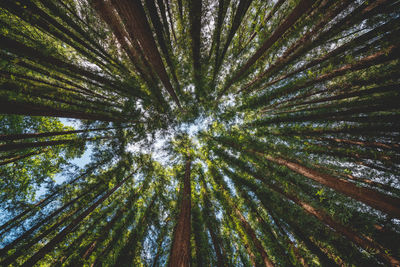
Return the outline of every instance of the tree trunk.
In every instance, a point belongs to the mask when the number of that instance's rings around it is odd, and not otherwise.
[[[32,133],[14,134],[10,134],[0,135],[0,141],[11,141],[24,139],[35,138],[39,138],[55,136],[73,134],[79,133],[83,133],[95,131],[102,131],[116,129],[121,128],[119,127],[109,127],[111,128],[107,128],[87,129],[78,130],[62,131],[49,132],[37,133]]]
[[[285,166],[291,170],[317,182],[331,188],[352,198],[362,202],[372,207],[387,213],[396,218],[400,218],[400,199],[379,192],[368,188],[360,187],[346,180],[319,172],[291,161],[280,158],[276,158],[269,155],[265,155],[257,152],[255,153],[262,156],[268,160],[279,165]]]
[[[190,266],[191,247],[190,244],[191,220],[191,184],[190,180],[191,166],[191,159],[189,154],[186,162],[186,166],[182,196],[180,211],[178,221],[175,230],[172,244],[170,254],[168,266],[171,267],[186,267]]]
[[[372,248],[378,251],[378,255],[391,266],[400,266],[400,261],[394,257],[386,253],[384,248],[380,245],[370,238],[366,237],[362,238],[358,236],[358,234],[352,231],[352,230],[331,218],[331,216],[322,211],[315,208],[303,201],[298,198],[294,195],[286,192],[277,186],[268,184],[273,190],[283,195],[301,207],[309,214],[312,215],[325,224],[329,226],[336,231],[341,234],[345,236],[350,240],[358,245],[364,249],[368,250],[368,249]]]
[[[250,67],[278,40],[293,24],[311,8],[315,1],[307,0],[301,0],[293,10],[281,24],[277,28],[269,37],[250,59],[247,61],[245,65],[241,67],[227,83],[224,88],[219,94],[218,99],[228,90],[230,86],[234,83],[247,72]]]
[[[64,239],[66,235],[70,233],[81,221],[85,218],[98,206],[127,181],[132,176],[128,174],[128,176],[116,185],[112,189],[99,199],[83,212],[51,240],[31,257],[21,266],[25,267],[29,267],[34,265],[56,246],[59,243]]]
[[[113,5],[115,6],[122,19],[125,21],[125,24],[129,30],[129,34],[132,40],[137,39],[141,45],[145,55],[156,72],[164,85],[166,89],[179,108],[181,107],[180,103],[171,84],[167,74],[162,60],[153,37],[151,34],[151,30],[146,17],[145,12],[141,3],[139,0],[128,1],[126,0],[112,0]]]
[[[236,215],[239,219],[243,227],[246,231],[247,234],[249,235],[257,250],[260,254],[266,267],[273,267],[274,265],[272,261],[269,258],[266,252],[263,247],[261,242],[256,235],[256,233],[236,206],[232,203],[234,208],[234,211]]]

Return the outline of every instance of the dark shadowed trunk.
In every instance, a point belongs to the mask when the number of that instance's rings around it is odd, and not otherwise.
[[[190,243],[191,221],[191,186],[190,182],[191,164],[191,159],[189,154],[186,164],[186,168],[184,178],[182,197],[181,204],[178,221],[175,229],[172,246],[171,247],[170,256],[168,266],[171,267],[186,267],[190,266],[190,258],[191,248]]]

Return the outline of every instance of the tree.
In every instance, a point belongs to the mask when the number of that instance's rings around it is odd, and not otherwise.
[[[0,266],[281,266],[399,266],[400,214],[400,134],[399,83],[400,35],[399,2],[386,0],[354,1],[300,0],[274,1],[252,0],[177,0],[58,0],[2,0],[0,7]]]

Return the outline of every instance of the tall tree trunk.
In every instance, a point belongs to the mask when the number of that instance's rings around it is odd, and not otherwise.
[[[14,143],[4,144],[0,145],[0,151],[6,151],[22,149],[33,148],[41,147],[52,146],[67,144],[77,144],[81,142],[92,141],[98,139],[105,139],[103,138],[86,138],[84,139],[72,139],[56,140],[50,141],[34,142]]]
[[[109,127],[111,128],[106,128],[86,129],[79,130],[61,131],[47,132],[37,133],[33,133],[13,134],[8,134],[0,135],[0,141],[11,141],[24,139],[35,138],[39,138],[55,136],[73,134],[79,133],[83,133],[95,131],[102,131],[115,129],[122,128],[120,127]]]
[[[287,17],[267,39],[251,58],[247,61],[245,65],[241,67],[227,83],[224,87],[224,89],[219,93],[218,98],[222,97],[222,96],[230,87],[234,83],[247,72],[250,67],[278,40],[295,22],[309,10],[314,3],[314,1],[308,0],[301,0],[293,10]]]
[[[273,267],[274,265],[272,261],[269,258],[264,248],[263,247],[261,242],[256,235],[255,231],[254,230],[247,221],[246,219],[237,207],[232,203],[234,210],[235,213],[242,225],[246,232],[249,236],[254,244],[257,250],[260,254],[263,260],[264,265],[267,267]]]
[[[219,58],[217,59],[216,64],[214,71],[214,77],[216,76],[223,62],[224,58],[233,38],[241,23],[249,7],[252,2],[252,0],[240,0],[237,10],[236,10],[234,18],[232,23],[232,27],[231,27],[224,45],[223,50],[222,50]]]
[[[191,221],[191,184],[190,180],[191,166],[191,158],[189,154],[186,162],[186,166],[184,178],[184,182],[182,196],[181,204],[178,221],[175,230],[172,244],[170,254],[168,266],[171,267],[186,267],[190,266],[190,262],[191,248],[190,243]]]
[[[285,166],[291,170],[317,182],[329,187],[352,198],[360,201],[372,207],[385,212],[396,218],[400,218],[400,199],[392,196],[387,195],[371,189],[363,187],[359,187],[349,181],[313,170],[298,163],[281,158],[257,153],[258,155],[262,156],[268,160],[279,165]]]
[[[336,231],[341,234],[345,236],[353,242],[357,244],[364,249],[368,249],[372,248],[378,251],[378,255],[391,266],[400,266],[400,261],[394,257],[386,253],[384,248],[373,240],[367,237],[361,238],[358,234],[354,232],[349,228],[345,226],[331,218],[331,216],[322,211],[315,208],[300,199],[293,194],[284,191],[280,188],[278,186],[269,184],[268,186],[272,188],[275,191],[283,195],[301,207],[309,214],[314,216],[322,222],[331,227]]]
[[[171,84],[155,42],[155,41],[151,33],[151,30],[146,17],[145,12],[141,3],[139,0],[128,1],[126,0],[112,0],[113,5],[114,5],[124,21],[126,25],[129,30],[129,34],[132,40],[137,39],[140,43],[144,52],[150,63],[156,72],[168,92],[179,108],[181,107],[180,103]]]
[[[21,266],[25,267],[29,267],[34,265],[56,246],[59,243],[64,239],[67,234],[68,234],[85,218],[98,206],[127,181],[132,175],[128,175],[126,178],[121,181],[116,185],[109,191],[99,199],[83,212],[51,240],[31,257]]]

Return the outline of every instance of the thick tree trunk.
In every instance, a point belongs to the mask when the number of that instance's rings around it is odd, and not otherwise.
[[[190,262],[191,248],[190,243],[191,221],[191,183],[190,179],[191,167],[191,159],[189,154],[186,164],[186,168],[184,177],[184,181],[181,204],[178,221],[175,230],[169,260],[168,267],[186,267],[190,266]]]
[[[155,42],[154,38],[151,34],[151,30],[146,17],[145,12],[141,3],[139,0],[130,1],[124,0],[112,0],[113,5],[115,6],[122,19],[124,20],[125,24],[129,30],[129,34],[132,40],[138,40],[140,43],[145,55],[156,72],[168,92],[179,108],[181,107],[180,103],[171,84]]]
[[[359,187],[349,181],[313,170],[298,163],[290,161],[285,159],[262,154],[255,152],[259,155],[279,165],[285,166],[291,170],[317,182],[329,187],[352,198],[362,202],[372,207],[387,213],[396,218],[400,218],[400,199],[393,197],[365,187]]]

